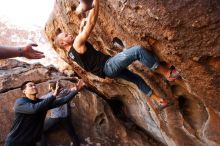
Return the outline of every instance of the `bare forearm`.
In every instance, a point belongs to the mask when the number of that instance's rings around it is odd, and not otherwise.
[[[4,46],[0,46],[0,59],[10,58],[15,57],[21,57],[22,56],[22,52],[21,48],[17,47],[10,47]]]
[[[0,46],[0,59],[10,58],[15,57],[25,57],[29,59],[40,59],[45,57],[43,52],[38,51],[33,49],[32,47],[36,47],[38,45],[34,43],[21,47],[14,47]]]
[[[88,22],[86,23],[89,23],[93,25],[94,26],[97,20],[99,11],[99,0],[94,0],[93,5],[94,3],[94,7],[91,11],[90,9],[90,12],[88,16]]]

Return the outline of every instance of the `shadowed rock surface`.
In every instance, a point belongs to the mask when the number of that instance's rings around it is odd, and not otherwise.
[[[85,89],[72,100],[70,104],[71,108],[72,121],[75,127],[75,129],[83,145],[115,145],[119,144],[124,145],[134,145],[139,146],[140,144],[148,146],[153,145],[157,146],[162,144],[156,141],[144,131],[138,127],[128,118],[125,116],[124,112],[125,110],[122,103],[116,100],[112,101],[107,100],[93,91],[88,90],[90,89]],[[0,130],[1,128],[0,137],[0,145],[3,146],[6,137],[11,127],[14,120],[13,106],[16,99],[23,96],[23,95],[20,89],[21,84],[26,81],[31,80],[37,83],[37,87],[39,91],[38,97],[48,92],[47,88],[48,86],[48,81],[60,79],[62,84],[68,87],[74,87],[75,83],[72,78],[65,76],[52,67],[46,68],[39,64],[31,65],[13,60],[0,60],[1,69],[1,73],[0,110],[0,117],[1,115],[0,124]],[[70,146],[70,140],[66,132],[61,127],[55,126],[52,133],[49,136],[49,145],[54,146],[59,146],[61,145],[66,146]]]

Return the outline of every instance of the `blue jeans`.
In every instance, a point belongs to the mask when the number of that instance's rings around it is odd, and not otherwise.
[[[104,67],[104,72],[106,76],[111,77],[116,77],[124,79],[132,82],[136,84],[142,92],[143,92],[149,97],[151,96],[152,92],[151,88],[149,87],[141,77],[133,73],[126,68],[134,61],[138,60],[142,63],[149,68],[153,70],[159,66],[157,65],[159,65],[156,57],[143,47],[141,46],[135,46],[133,47],[132,47],[123,51],[112,57],[107,60]]]

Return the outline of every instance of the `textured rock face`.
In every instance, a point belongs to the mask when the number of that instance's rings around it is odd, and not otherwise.
[[[74,71],[91,85],[91,87],[101,94],[107,99],[121,101],[125,110],[125,116],[144,131],[152,136],[157,140],[168,145],[220,145],[220,139],[219,135],[220,130],[218,125],[219,121],[220,105],[219,99],[220,95],[220,43],[219,39],[220,29],[220,0],[200,0],[196,1],[188,0],[180,1],[168,0],[164,1],[144,0],[135,1],[127,0],[107,0],[101,2],[101,6],[98,21],[94,30],[89,39],[99,51],[112,55],[122,50],[112,45],[120,39],[126,47],[138,44],[150,49],[159,57],[160,61],[165,62],[169,66],[173,65],[180,73],[182,80],[171,84],[165,82],[159,77],[154,75],[140,64],[132,64],[131,69],[138,74],[161,96],[167,95],[174,100],[174,105],[160,113],[154,109],[146,98],[137,88],[134,84],[120,80],[115,80],[112,84],[106,83],[104,79],[99,78],[83,70],[74,63],[67,61],[72,66]],[[77,4],[77,0],[57,0],[50,18],[45,28],[49,40],[53,45],[53,39],[57,32],[64,31],[77,35],[78,30],[81,19],[73,13]],[[55,50],[66,60],[65,53],[54,45]]]
[[[156,145],[162,145],[153,139],[140,129],[132,122],[128,119],[124,118],[126,117],[122,110],[124,110],[121,102],[117,101],[106,101],[100,96],[93,91],[88,89],[85,89],[72,100],[70,104],[71,107],[72,119],[77,135],[78,134],[82,144],[87,145],[115,145],[119,144],[126,145]],[[21,84],[26,81],[31,80],[36,82],[39,93],[39,97],[47,92],[48,81],[51,80],[61,79],[61,83],[67,87],[72,87],[76,84],[73,83],[71,78],[63,75],[53,68],[46,68],[40,65],[30,65],[12,60],[5,60],[0,62],[1,67],[1,82],[5,82],[0,85],[1,89],[0,94],[0,117],[1,115],[0,124],[0,130],[1,128],[0,137],[0,145],[2,146],[7,135],[12,125],[14,118],[13,107],[15,100],[23,95],[20,89]],[[49,136],[49,145],[54,146],[58,146],[62,145],[66,146],[70,145],[70,140],[66,132],[60,126],[55,126],[52,133]],[[119,117],[125,117],[123,118],[117,118]]]

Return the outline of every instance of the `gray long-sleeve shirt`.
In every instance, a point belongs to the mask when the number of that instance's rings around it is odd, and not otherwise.
[[[46,114],[49,109],[55,108],[67,103],[69,101],[78,93],[75,91],[71,91],[68,95],[62,98],[58,99],[56,99],[56,97],[52,95],[48,95],[49,97],[43,100],[42,99],[32,100],[28,99],[27,97],[23,97],[16,100],[14,107],[15,115],[15,120],[11,129],[10,132],[7,137],[5,146],[26,145],[33,143],[36,143],[40,138],[42,133],[44,121]]]
[[[50,117],[53,118],[66,118],[68,115],[68,104],[67,106],[68,102],[67,104],[64,104],[58,107],[51,109],[51,112]],[[56,99],[58,99],[62,98],[70,93],[70,90],[63,88],[61,92],[60,92],[58,96],[56,96]],[[51,94],[52,96],[52,92],[49,92],[49,93],[41,97],[41,99],[45,99],[49,97]]]

